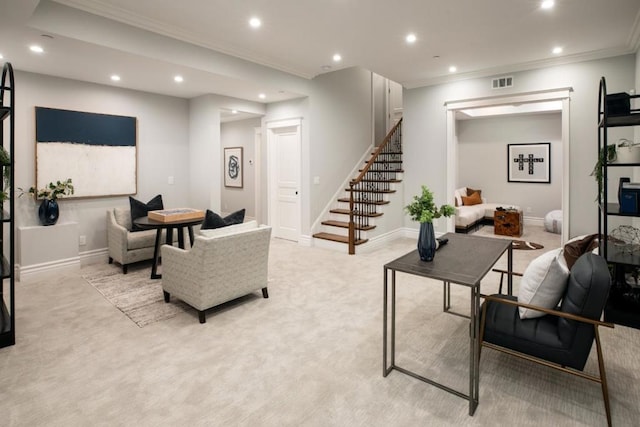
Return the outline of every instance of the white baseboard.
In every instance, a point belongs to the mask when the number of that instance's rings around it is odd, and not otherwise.
[[[534,217],[526,217],[526,216],[523,218],[525,227],[527,225],[544,226],[544,218]]]
[[[16,279],[21,282],[25,282],[32,281],[47,277],[53,273],[57,274],[60,273],[74,271],[79,271],[81,266],[80,259],[79,256],[70,258],[26,266],[16,265]]]
[[[106,263],[108,260],[108,248],[99,249],[81,252],[79,256],[82,267],[89,265],[101,263]]]
[[[299,245],[308,247],[312,246],[312,240],[313,240],[312,236],[306,235],[300,235],[298,239],[298,243]]]

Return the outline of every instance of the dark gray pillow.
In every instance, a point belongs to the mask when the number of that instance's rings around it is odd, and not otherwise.
[[[149,211],[156,210],[160,210],[164,209],[161,195],[157,195],[148,202],[146,204],[129,196],[131,216],[132,229],[129,231],[135,232],[145,230],[139,227],[134,223],[135,219],[147,216]]]
[[[209,229],[214,229],[224,227],[230,225],[243,223],[245,214],[245,209],[239,210],[231,214],[224,218],[208,209],[207,209],[205,214],[205,218],[201,227],[202,230]]]

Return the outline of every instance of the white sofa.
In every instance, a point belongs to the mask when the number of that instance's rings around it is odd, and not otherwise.
[[[494,213],[497,207],[520,209],[519,207],[506,203],[491,203],[487,202],[486,198],[482,198],[482,203],[468,206],[463,206],[461,196],[467,197],[467,187],[462,188],[457,189],[454,195],[457,201],[455,209],[455,222],[456,232],[462,233],[466,233],[484,223],[490,224],[493,223]]]
[[[169,302],[171,294],[198,310],[200,323],[206,323],[205,310],[261,289],[264,298],[268,298],[267,283],[268,260],[271,226],[259,225],[254,220],[246,223],[238,224],[212,230],[201,230],[194,243],[193,247],[187,250],[167,245],[161,247],[163,264],[162,283],[165,302]]]

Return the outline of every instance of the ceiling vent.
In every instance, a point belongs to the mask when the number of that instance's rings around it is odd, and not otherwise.
[[[500,77],[492,79],[492,89],[500,89],[510,87],[514,86],[513,85],[513,77],[511,76],[507,76],[503,77]]]

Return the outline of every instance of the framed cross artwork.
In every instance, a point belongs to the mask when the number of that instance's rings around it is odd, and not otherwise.
[[[530,144],[508,144],[508,151],[507,155],[508,163],[508,182],[543,183],[550,183],[550,143],[532,143]]]
[[[233,147],[231,148],[224,148],[224,183],[225,187],[230,187],[243,188],[243,147]]]

